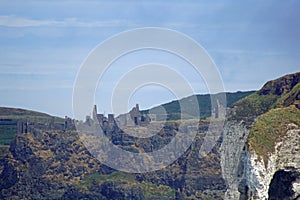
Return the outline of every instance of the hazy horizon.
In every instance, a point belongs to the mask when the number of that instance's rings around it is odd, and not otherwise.
[[[148,110],[157,106],[164,105],[162,104],[170,103],[170,102],[183,99],[193,95],[209,95],[209,93],[204,93],[202,94],[192,94],[188,96],[183,97],[179,99],[171,99],[168,101],[162,102],[158,104],[155,104],[151,106],[146,108],[144,107],[143,106],[142,102],[136,102],[137,105],[138,103],[141,111]],[[65,116],[72,117],[71,115],[56,115],[52,113],[50,112],[52,111],[45,111],[33,109],[28,108],[24,107],[18,107],[4,106],[0,105],[0,107],[10,108],[21,109],[32,111],[34,111],[44,113],[52,116],[64,118]],[[226,93],[230,93],[245,92],[249,92],[256,91],[258,90],[245,90],[241,91],[240,90],[236,91],[226,91]],[[113,113],[107,113],[99,112],[98,110],[98,114],[105,114],[107,117],[107,114],[115,114]],[[133,105],[132,107],[128,109],[128,112],[134,107]],[[88,113],[86,114],[92,116],[92,113]],[[98,104],[94,104],[97,105],[97,109],[99,105]],[[120,114],[124,114],[126,113],[122,113]],[[118,113],[117,117],[119,115]],[[216,94],[218,94],[217,92]],[[92,111],[92,108],[91,109]]]

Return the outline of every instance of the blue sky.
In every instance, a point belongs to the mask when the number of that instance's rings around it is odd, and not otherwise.
[[[72,116],[72,95],[73,85],[81,65],[93,48],[97,45],[113,35],[133,28],[152,27],[159,27],[173,29],[188,35],[204,47],[213,59],[221,74],[226,91],[251,90],[260,88],[267,80],[274,79],[283,75],[299,71],[300,67],[300,1],[258,1],[193,1],[179,0],[169,1],[159,0],[145,1],[141,0],[121,1],[99,1],[79,0],[71,1],[51,0],[29,1],[1,0],[0,5],[0,106],[18,107],[37,110],[60,116]],[[171,92],[164,89],[149,86],[136,92],[130,101],[130,106],[138,102],[142,108],[145,108],[174,99]],[[108,98],[103,98],[111,90],[99,90],[96,94],[95,101],[100,108],[100,112],[111,112]],[[187,70],[182,70],[194,87],[196,93],[207,93],[202,80],[195,77]],[[128,65],[139,58],[141,62],[155,56],[157,52],[143,52],[134,56],[131,61],[122,60]],[[118,73],[113,72],[102,80],[107,86],[111,85],[111,80],[117,80]],[[184,63],[176,62],[168,55],[161,54],[158,60],[162,60],[170,57],[170,65],[184,65]]]

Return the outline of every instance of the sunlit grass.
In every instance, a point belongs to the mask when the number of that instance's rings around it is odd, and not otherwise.
[[[267,167],[268,159],[269,155],[275,151],[275,144],[286,134],[287,130],[287,124],[293,123],[300,126],[300,110],[293,106],[289,106],[291,107],[273,109],[266,113],[260,116],[252,128],[249,135],[248,140],[249,150],[254,150],[258,156],[262,158]]]

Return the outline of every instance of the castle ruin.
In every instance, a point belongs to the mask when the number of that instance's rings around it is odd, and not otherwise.
[[[103,124],[114,125],[115,123],[114,114],[108,114],[107,118],[106,116],[105,118],[104,114],[98,114],[97,111],[97,107],[95,104],[93,108],[92,118],[90,118],[91,122],[93,122],[100,125],[101,126],[105,125]],[[91,116],[86,116],[89,117]],[[86,122],[87,124],[87,119]]]
[[[136,106],[132,108],[132,109],[129,113],[123,114],[117,117],[116,119],[117,123],[121,126],[141,126],[146,124],[150,122],[151,120],[151,118],[147,115],[142,113],[139,109],[139,105],[137,103]]]
[[[135,105],[129,113],[119,115],[119,116],[115,118],[114,114],[108,114],[107,117],[102,114],[98,114],[97,111],[97,107],[98,106],[94,105],[93,110],[92,117],[87,116],[85,123],[90,125],[90,122],[93,122],[100,125],[100,126],[109,125],[113,125],[117,124],[120,126],[140,126],[145,124],[151,121],[151,118],[147,115],[142,113],[139,109],[139,105],[137,104]]]

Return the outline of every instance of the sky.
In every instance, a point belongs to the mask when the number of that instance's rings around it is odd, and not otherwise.
[[[15,107],[35,110],[62,117],[66,115],[73,117],[72,102],[73,87],[77,76],[83,63],[94,48],[104,41],[121,32],[144,27],[157,27],[171,29],[182,33],[193,39],[205,49],[215,64],[223,81],[225,91],[240,91],[257,90],[262,87],[265,82],[290,73],[300,71],[300,1],[286,0],[216,1],[205,0],[201,1],[175,0],[171,1],[161,0],[117,0],[113,1],[89,0],[37,0],[20,1],[12,0],[0,0],[0,106]],[[162,63],[171,66],[188,80],[196,93],[208,93],[207,87],[201,76],[195,75],[190,66],[170,53],[150,50],[145,50],[124,56],[117,60],[101,78],[94,97],[100,113],[112,113],[111,100],[114,86],[128,70],[144,63]],[[132,92],[132,96],[128,100],[128,109],[136,103],[143,109],[179,98],[170,89],[156,84],[141,87]],[[180,88],[180,84],[173,86]]]

